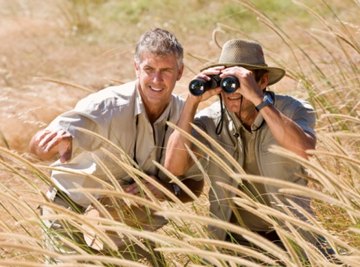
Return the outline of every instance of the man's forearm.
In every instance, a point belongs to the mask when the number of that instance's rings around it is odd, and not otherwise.
[[[307,158],[306,150],[315,148],[316,138],[306,133],[293,121],[289,118],[284,115],[280,112],[273,106],[267,106],[260,111],[267,123],[273,135],[277,141],[279,145],[305,158]]]
[[[72,138],[71,134],[64,130],[52,131],[45,129],[36,133],[31,140],[29,146],[30,151],[36,155],[42,160],[49,160],[54,158],[57,153],[60,157],[60,161],[64,163],[64,162],[68,161],[71,157],[72,149]]]
[[[184,184],[198,197],[200,196],[203,190],[204,185],[204,181],[202,178],[200,181],[196,181],[192,179],[188,179],[183,181]],[[189,202],[194,200],[185,192],[181,190],[178,196],[178,198],[183,202]]]
[[[38,132],[32,137],[32,138],[29,144],[29,148],[30,152],[36,155],[42,160],[49,160],[55,157],[57,151],[53,150],[49,150],[45,151],[43,147],[40,145],[43,139],[46,132],[44,131],[46,130],[42,130]]]
[[[168,142],[164,166],[171,172],[175,175],[183,175],[188,169],[192,165],[192,161],[186,149],[186,146],[191,147],[191,142],[178,131],[175,130],[171,135]],[[186,101],[181,115],[179,120],[177,124],[178,127],[188,133],[191,133],[192,129],[191,124],[195,115],[199,102],[193,96],[189,96]]]

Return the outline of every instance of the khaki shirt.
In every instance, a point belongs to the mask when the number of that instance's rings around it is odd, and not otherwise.
[[[165,156],[165,148],[172,129],[166,125],[166,120],[176,124],[179,118],[184,102],[181,98],[172,95],[170,103],[163,113],[153,125],[148,120],[142,100],[134,82],[130,82],[123,85],[110,87],[94,93],[79,101],[73,110],[64,113],[56,118],[47,128],[52,129],[63,129],[69,131],[73,138],[73,148],[71,161],[63,165],[59,160],[51,166],[64,169],[64,171],[53,171],[51,176],[53,181],[58,187],[69,195],[73,201],[85,207],[92,202],[84,193],[68,191],[75,188],[99,188],[113,186],[108,178],[110,172],[120,185],[125,184],[132,180],[126,167],[138,164],[141,170],[148,174],[157,176],[161,179],[166,179],[165,175],[159,172],[152,162],[154,160],[163,164]],[[99,136],[83,132],[81,128],[88,129]],[[98,199],[101,195],[92,194]]]
[[[306,180],[300,177],[305,174],[301,165],[287,158],[269,152],[270,147],[277,144],[270,130],[262,118],[260,113],[252,126],[254,137],[253,153],[260,176],[270,177],[302,185],[306,185]],[[249,161],[245,166],[245,148],[242,139],[239,123],[235,118],[235,114],[232,114],[225,111],[223,129],[219,135],[216,134],[216,127],[221,117],[220,106],[220,102],[216,102],[198,113],[195,119],[195,124],[205,131],[208,135],[217,141],[229,154],[233,156],[242,167],[249,166]],[[235,207],[231,200],[235,194],[223,189],[217,182],[221,182],[230,185],[234,187],[238,187],[238,182],[230,177],[225,171],[223,167],[211,159],[207,170],[211,183],[211,187],[209,192],[210,210],[212,216],[225,221],[229,221],[232,213],[231,206]],[[279,95],[275,95],[275,107],[281,112],[293,120],[306,132],[314,136],[315,116],[313,109],[308,103],[296,99],[289,96]],[[278,208],[271,195],[273,193],[278,194],[278,188],[267,184],[263,184],[257,189],[261,191],[260,195],[264,198],[266,203],[273,206],[274,208]],[[252,230],[264,230],[257,227],[263,228],[264,224],[251,224],[252,219],[243,214],[243,221],[250,220],[245,224]],[[220,239],[225,239],[225,231],[219,228],[209,227],[216,237]],[[308,199],[303,199],[300,203],[304,208],[311,212]],[[218,150],[209,142],[197,135],[197,137],[207,144],[211,150],[216,151]],[[221,157],[231,166],[223,156]]]

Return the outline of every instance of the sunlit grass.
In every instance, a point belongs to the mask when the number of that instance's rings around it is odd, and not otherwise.
[[[215,153],[195,140],[191,140],[230,176],[238,182],[246,180],[256,183],[269,183],[280,188],[280,192],[300,197],[311,197],[317,218],[312,217],[294,203],[290,204],[308,218],[307,222],[298,219],[287,209],[281,212],[254,201],[241,191],[226,184],[220,184],[225,189],[235,193],[234,203],[255,214],[272,224],[283,241],[288,253],[285,253],[273,244],[244,228],[212,218],[208,215],[208,204],[206,190],[200,199],[193,195],[194,203],[182,204],[166,189],[156,184],[174,203],[161,203],[142,185],[142,181],[153,181],[140,171],[121,149],[99,136],[105,144],[103,151],[112,161],[125,170],[143,189],[146,198],[127,194],[118,185],[114,176],[103,161],[96,160],[108,177],[108,181],[102,181],[104,189],[76,189],[87,194],[94,193],[104,193],[111,199],[105,203],[93,199],[93,205],[100,213],[101,217],[90,217],[67,210],[48,202],[43,193],[51,182],[48,175],[52,168],[10,150],[4,137],[0,135],[3,144],[0,150],[1,181],[0,186],[0,266],[38,266],[49,256],[62,262],[59,266],[138,266],[148,266],[148,262],[140,260],[129,261],[116,252],[116,246],[110,236],[119,238],[127,236],[140,245],[146,240],[157,243],[156,250],[164,255],[168,266],[202,266],[206,265],[221,266],[257,266],[283,264],[287,266],[298,266],[304,263],[304,259],[298,248],[303,248],[312,266],[332,266],[330,262],[300,235],[298,228],[322,235],[337,252],[337,258],[349,266],[356,266],[360,259],[360,131],[359,109],[360,78],[358,64],[360,58],[359,27],[352,15],[346,18],[339,7],[320,0],[310,7],[285,3],[292,11],[301,8],[318,21],[317,27],[295,33],[288,29],[283,29],[260,6],[263,1],[239,1],[243,5],[232,3],[233,9],[224,9],[225,16],[235,17],[239,10],[249,9],[244,18],[255,21],[254,13],[267,30],[275,34],[286,55],[270,53],[272,60],[287,70],[288,77],[297,83],[297,90],[305,92],[308,99],[315,107],[318,119],[317,127],[318,139],[317,149],[311,152],[312,158],[308,161],[277,147],[272,148],[272,152],[290,158],[306,167],[309,173],[310,187],[303,187],[268,178],[246,175],[237,163],[219,147]],[[77,251],[76,255],[62,255],[43,246],[43,219],[63,219],[76,229],[93,236],[109,249],[108,254],[80,248],[75,242],[62,238]],[[84,26],[85,32],[93,27],[88,10],[96,5],[101,10],[112,4],[118,7],[126,4],[102,1],[90,5],[90,1],[72,1],[75,9],[64,11],[64,18],[79,29]],[[170,222],[164,227],[154,232],[135,228],[140,225],[135,213],[124,212],[125,207],[144,207],[149,212],[165,216]],[[207,230],[207,225],[213,225],[234,233],[240,234],[253,243],[262,248],[262,252],[250,248],[211,239]],[[137,24],[139,17],[147,12],[145,1],[136,1],[125,8],[122,14],[113,14],[113,16],[129,16]],[[230,25],[216,24],[226,33],[236,33],[236,36],[251,37],[251,32],[245,34],[238,21],[233,20]],[[53,208],[54,214],[41,217],[37,208],[40,204]],[[349,1],[349,10],[359,10],[359,3]],[[180,180],[169,173],[169,179],[185,189]],[[198,8],[204,8],[208,1],[197,1]],[[269,12],[276,12],[279,6],[273,5]],[[206,184],[205,188],[209,189],[209,180],[204,173]],[[207,23],[212,24],[211,20],[203,19]],[[161,1],[154,4],[159,6]],[[202,20],[203,13],[198,19]]]

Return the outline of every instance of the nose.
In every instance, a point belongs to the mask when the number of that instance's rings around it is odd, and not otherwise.
[[[163,81],[163,79],[161,71],[158,71],[154,72],[153,78],[153,82],[158,83]]]

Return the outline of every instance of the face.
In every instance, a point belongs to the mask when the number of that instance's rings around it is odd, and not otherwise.
[[[166,107],[171,98],[171,95],[177,81],[181,78],[183,70],[183,66],[178,66],[178,62],[175,55],[158,55],[148,52],[142,54],[140,63],[135,63],[135,69],[139,84],[140,93],[145,106],[151,109]]]
[[[254,110],[254,104],[250,101],[246,99],[246,97],[241,98],[242,94],[240,93],[242,89],[239,89],[233,93],[229,94],[224,92],[221,92],[224,103],[228,111],[236,113],[242,112],[246,112],[246,113],[255,111]],[[260,89],[263,90],[265,89],[268,83],[268,75],[269,74],[265,73],[257,84]],[[254,78],[254,82],[255,84],[255,80]]]
[[[241,98],[241,94],[236,91],[234,93],[230,93],[230,94],[223,92],[221,92],[223,101],[224,101],[224,104],[229,112],[233,112],[236,113],[240,112]]]

